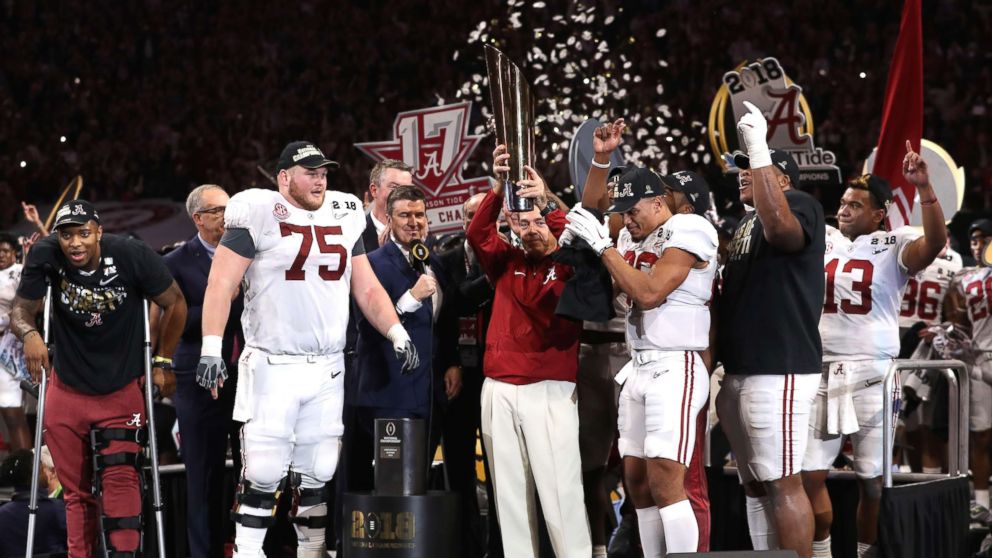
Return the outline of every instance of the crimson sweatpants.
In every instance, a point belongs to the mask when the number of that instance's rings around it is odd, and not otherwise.
[[[136,428],[145,422],[143,393],[137,379],[114,393],[102,395],[89,395],[76,391],[60,381],[53,373],[48,386],[44,419],[45,439],[64,490],[68,539],[68,558],[88,558],[98,554],[100,508],[92,492],[93,463],[90,448],[90,430],[95,427]],[[142,504],[137,472],[130,464],[107,467],[102,476],[102,502],[104,515],[108,517],[127,517],[140,515]],[[119,551],[137,551],[140,534],[134,530],[110,531],[109,545]],[[100,453],[136,452],[141,449],[135,442],[113,441]]]
[[[688,469],[686,473],[684,484],[686,492],[697,521],[699,538],[697,552],[708,552],[710,545],[711,522],[710,513],[710,503],[708,495],[708,485],[703,453],[706,442],[706,427],[708,402],[700,412],[697,417],[696,440]]]

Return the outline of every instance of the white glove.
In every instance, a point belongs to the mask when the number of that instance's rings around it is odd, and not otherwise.
[[[749,112],[741,117],[737,126],[747,149],[750,162],[749,167],[754,169],[772,165],[772,163],[766,137],[767,133],[767,122],[761,111],[754,105],[748,101],[743,102]]]
[[[576,207],[570,211],[567,217],[569,222],[566,228],[566,232],[571,231],[575,236],[584,240],[600,255],[613,244],[609,234],[609,228],[585,209],[580,207]]]
[[[401,373],[406,374],[411,373],[419,367],[419,356],[415,347],[408,333],[401,324],[395,324],[386,332],[386,337],[393,345],[395,355],[401,363]]]
[[[575,237],[574,233],[572,231],[566,229],[562,233],[558,239],[559,246],[565,247],[570,246],[573,241],[574,241]]]

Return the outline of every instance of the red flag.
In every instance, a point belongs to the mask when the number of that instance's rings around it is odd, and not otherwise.
[[[919,153],[923,127],[923,69],[922,44],[921,0],[905,0],[899,34],[889,72],[877,150],[872,173],[889,181],[893,188],[894,206],[890,209],[888,218],[890,230],[908,223],[915,197],[915,188],[903,179],[902,162],[906,152],[905,143],[908,139],[915,150]]]

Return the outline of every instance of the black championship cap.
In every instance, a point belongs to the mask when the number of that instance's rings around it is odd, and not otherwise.
[[[99,224],[100,222],[99,216],[95,208],[90,202],[80,199],[67,201],[61,205],[56,214],[53,229],[57,229],[65,225],[83,225],[92,220]]]
[[[337,162],[327,159],[319,148],[316,147],[313,143],[305,141],[296,141],[288,144],[283,150],[279,158],[276,169],[277,173],[297,165],[301,166],[308,169],[314,169],[327,166],[331,169],[335,169],[340,166]]]
[[[684,194],[693,206],[695,215],[703,215],[710,209],[710,190],[708,184],[703,177],[696,173],[691,171],[679,171],[662,177],[664,184],[673,190]]]
[[[887,210],[891,203],[893,198],[892,189],[889,182],[875,175],[870,174],[866,174],[851,181],[852,186],[859,187],[867,190],[880,207]]]
[[[992,236],[992,220],[986,218],[982,218],[976,220],[971,223],[968,230],[970,235],[976,231],[976,230],[982,232],[982,234],[988,236]]]
[[[628,211],[642,199],[659,196],[664,193],[664,186],[659,174],[645,168],[633,168],[626,171],[612,183],[613,187],[612,203],[607,210],[608,213],[622,213]]]
[[[791,186],[796,189],[800,189],[800,173],[798,165],[789,153],[781,150],[770,149],[770,155],[773,165],[777,166],[784,174],[790,178]],[[743,169],[750,169],[750,163],[748,155],[739,152],[734,154],[733,160],[737,167]]]

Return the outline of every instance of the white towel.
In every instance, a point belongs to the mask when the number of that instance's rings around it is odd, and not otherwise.
[[[232,419],[241,422],[247,422],[252,418],[253,410],[253,406],[254,360],[252,356],[258,353],[254,350],[246,348],[239,359],[238,380]]]
[[[626,380],[633,370],[634,364],[632,358],[621,368],[614,378],[614,380],[618,385],[623,386]]]
[[[826,432],[831,435],[843,434],[844,435],[853,433],[859,430],[857,415],[853,402],[853,393],[856,385],[853,379],[853,370],[847,370],[849,363],[837,362],[828,364],[827,375],[827,399]]]

